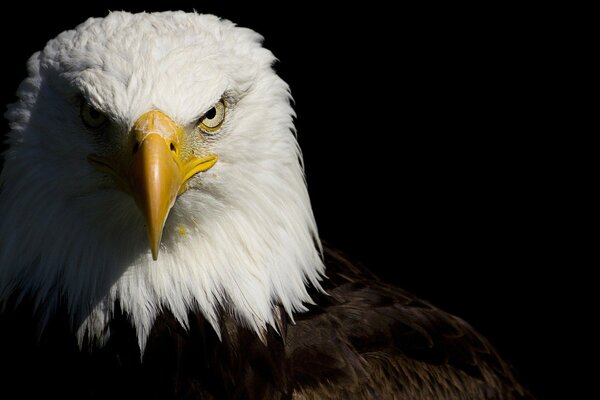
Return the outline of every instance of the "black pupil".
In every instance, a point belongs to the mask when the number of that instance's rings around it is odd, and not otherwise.
[[[99,119],[101,116],[100,112],[95,109],[90,107],[89,110],[89,116],[93,119]]]
[[[216,110],[214,106],[213,108],[212,108],[206,112],[205,117],[205,118],[210,119],[211,119],[215,118],[216,114]]]

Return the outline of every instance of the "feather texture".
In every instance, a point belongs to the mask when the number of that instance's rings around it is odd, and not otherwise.
[[[272,327],[267,330],[264,344],[254,332],[242,326],[225,313],[221,313],[221,339],[201,313],[191,311],[186,330],[169,311],[164,311],[157,317],[141,361],[134,326],[118,308],[110,325],[111,335],[104,348],[79,350],[75,337],[69,330],[67,318],[53,320],[38,343],[32,332],[30,309],[23,303],[16,313],[5,313],[0,320],[5,328],[0,333],[0,344],[4,362],[11,366],[0,380],[4,391],[13,386],[23,397],[56,395],[62,398],[239,399],[347,399],[452,400],[459,399],[504,400],[531,399],[530,395],[516,382],[508,365],[500,359],[490,344],[466,323],[405,292],[382,283],[338,252],[327,249],[325,256],[329,279],[323,282],[329,296],[313,290],[313,296],[317,301],[307,312],[296,315],[296,324],[291,323],[283,311],[278,325],[279,335]],[[38,385],[27,385],[32,379]]]

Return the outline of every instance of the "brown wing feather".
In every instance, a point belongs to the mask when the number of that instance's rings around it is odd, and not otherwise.
[[[399,289],[383,283],[359,266],[350,262],[341,253],[326,248],[325,256],[328,278],[324,285],[329,296],[321,295],[309,313],[298,316],[296,325],[288,328],[288,351],[296,384],[294,395],[297,399],[372,398],[411,399],[525,399],[528,395],[515,380],[507,364],[503,362],[489,343],[465,322]]]

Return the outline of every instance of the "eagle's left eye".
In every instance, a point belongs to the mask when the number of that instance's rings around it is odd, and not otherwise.
[[[212,133],[218,130],[221,126],[225,118],[225,104],[223,100],[220,100],[200,118],[198,125],[201,130],[206,133]]]
[[[81,108],[80,113],[82,121],[86,127],[93,129],[98,129],[105,125],[107,121],[107,117],[102,113],[93,107],[87,102],[83,102]]]

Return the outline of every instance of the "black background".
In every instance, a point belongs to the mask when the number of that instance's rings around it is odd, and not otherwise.
[[[557,279],[554,265],[562,263],[566,251],[556,244],[559,218],[555,212],[556,194],[549,183],[558,175],[535,113],[544,72],[535,59],[545,36],[532,25],[539,17],[538,10],[495,8],[442,8],[435,6],[389,8],[375,2],[332,8],[283,2],[276,6],[236,6],[214,2],[170,2],[166,5],[151,3],[100,2],[74,7],[55,3],[45,6],[19,6],[3,13],[2,38],[2,104],[14,101],[15,88],[25,76],[25,60],[51,38],[92,16],[105,16],[107,9],[130,11],[180,9],[213,13],[264,34],[265,44],[280,60],[274,68],[290,85],[296,103],[298,136],[304,153],[308,185],[322,238],[351,254],[382,276],[470,322],[493,342],[499,350],[514,365],[521,380],[541,399],[556,394],[562,379],[555,379],[557,354],[564,350],[552,335],[563,328],[569,318],[562,310],[564,303],[553,287]]]

